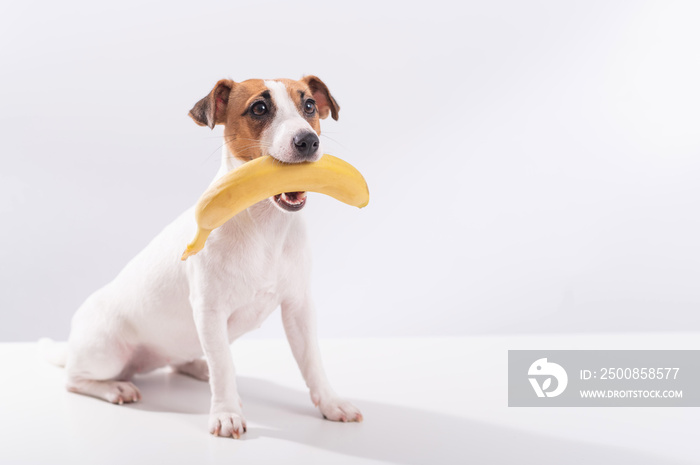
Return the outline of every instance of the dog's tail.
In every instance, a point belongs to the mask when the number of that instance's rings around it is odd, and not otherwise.
[[[47,362],[61,367],[65,367],[67,356],[67,343],[59,343],[47,338],[43,338],[38,341],[39,352]]]

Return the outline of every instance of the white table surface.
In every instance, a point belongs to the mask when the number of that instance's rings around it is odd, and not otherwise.
[[[62,369],[44,363],[33,343],[0,343],[0,464],[44,463],[48,464],[237,463],[367,464],[371,463],[420,464],[657,464],[700,463],[700,408],[507,408],[507,349],[700,349],[700,333],[675,334],[526,336],[480,337],[440,339],[386,339],[324,340],[321,344],[329,375],[337,391],[353,400],[366,417],[362,424],[344,424],[325,421],[311,403],[285,340],[240,340],[232,347],[239,374],[239,386],[249,430],[242,440],[216,438],[207,433],[208,385],[184,376],[160,371],[135,378],[144,398],[140,404],[118,406],[64,391]]]

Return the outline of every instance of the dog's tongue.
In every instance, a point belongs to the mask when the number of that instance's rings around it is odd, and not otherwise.
[[[299,203],[303,201],[306,197],[306,192],[304,191],[299,191],[297,192],[288,192],[281,194],[283,200],[284,200],[290,203]]]

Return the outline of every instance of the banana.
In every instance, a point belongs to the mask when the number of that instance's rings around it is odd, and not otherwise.
[[[185,260],[201,250],[211,232],[245,209],[269,197],[287,192],[310,191],[326,194],[344,203],[361,208],[369,203],[369,192],[368,187],[361,173],[348,163],[334,156],[324,154],[318,161],[290,164],[281,162],[269,156],[264,156],[248,162],[222,176],[202,194],[195,207],[195,216],[198,226],[197,233],[182,255],[181,260]]]

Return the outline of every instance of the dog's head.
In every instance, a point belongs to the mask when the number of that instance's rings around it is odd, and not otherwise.
[[[307,76],[297,81],[286,79],[269,80],[253,79],[238,83],[225,79],[218,82],[209,94],[194,105],[189,115],[198,125],[212,127],[219,124],[224,125],[224,141],[231,155],[244,162],[267,154],[285,163],[294,163],[319,160],[323,153],[320,140],[320,119],[325,119],[330,114],[334,120],[338,120],[339,106],[324,83],[316,76]],[[306,196],[305,192],[291,192],[278,195],[272,199],[276,205],[286,211],[299,211],[305,204]]]

